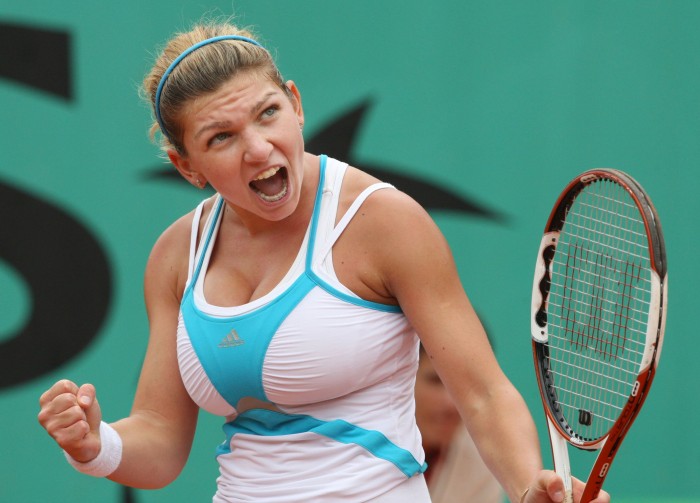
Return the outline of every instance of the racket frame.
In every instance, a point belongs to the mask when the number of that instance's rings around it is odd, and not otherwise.
[[[565,502],[573,501],[568,444],[584,450],[600,450],[598,456],[591,470],[580,503],[587,503],[596,497],[602,487],[614,458],[622,442],[643,405],[654,377],[662,348],[667,306],[667,267],[664,241],[657,212],[643,189],[632,177],[618,170],[600,168],[585,172],[573,179],[561,193],[549,217],[538,253],[533,288],[531,319],[532,348],[538,385],[547,421],[555,471],[563,478],[567,492]],[[549,290],[550,266],[566,216],[577,195],[589,184],[602,179],[611,180],[624,188],[632,198],[643,217],[648,243],[652,288],[644,354],[633,389],[619,416],[607,433],[596,440],[587,440],[578,436],[568,424],[562,413],[552,404],[555,397],[548,391],[548,338],[546,312]]]

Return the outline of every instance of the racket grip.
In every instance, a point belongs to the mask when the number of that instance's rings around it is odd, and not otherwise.
[[[558,432],[552,421],[548,419],[548,426],[555,471],[563,480],[565,493],[564,503],[573,503],[573,491],[570,464],[567,447],[568,443]]]

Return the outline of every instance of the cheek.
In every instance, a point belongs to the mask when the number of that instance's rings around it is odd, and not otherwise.
[[[232,149],[216,153],[216,155],[210,155],[199,164],[202,173],[206,175],[211,182],[217,181],[220,183],[228,184],[230,189],[233,183],[240,183],[240,166],[241,162],[239,153]]]
[[[304,149],[304,140],[303,133],[296,119],[292,119],[284,124],[284,131],[279,139],[285,146],[285,148],[295,150]]]

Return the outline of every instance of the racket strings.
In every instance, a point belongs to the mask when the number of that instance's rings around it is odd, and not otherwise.
[[[550,294],[550,302],[558,302],[563,303],[571,301],[568,306],[570,317],[566,320],[568,324],[559,324],[550,321],[550,327],[553,326],[569,332],[578,338],[586,338],[599,342],[606,341],[609,347],[616,349],[625,348],[620,342],[640,345],[639,354],[643,353],[644,343],[639,342],[641,338],[645,337],[645,326],[638,321],[647,312],[642,309],[635,307],[628,307],[624,314],[619,310],[615,310],[606,305],[600,306],[598,310],[599,316],[592,314],[587,305],[580,301],[572,301],[570,297]],[[597,326],[597,332],[592,332],[590,325],[585,325],[586,331],[579,330],[574,322],[586,317],[594,321]],[[618,317],[617,323],[612,326],[615,331],[606,331],[600,327],[609,317]],[[620,335],[620,328],[623,324],[627,325],[628,334],[637,336],[633,338]],[[611,358],[616,356],[619,352],[603,351],[597,348],[601,352]],[[596,337],[600,333],[605,337]]]
[[[571,343],[569,338],[564,338],[550,335],[550,338],[560,339],[554,343],[550,343],[550,350],[554,349],[560,353],[554,355],[550,355],[550,358],[560,360],[567,358],[573,362],[571,366],[577,366],[583,369],[588,368],[582,365],[576,365],[575,357],[582,362],[593,364],[594,362],[602,367],[606,367],[609,373],[613,371],[627,372],[634,376],[637,374],[639,362],[643,355],[644,346],[637,341],[631,341],[636,348],[626,347],[623,356],[615,358],[612,363],[609,363],[610,359],[591,357],[586,353],[581,353],[581,346],[576,344]],[[549,325],[552,327],[559,329],[559,332],[566,332],[566,327]],[[565,349],[570,346],[572,349]]]
[[[590,377],[593,372],[594,365],[585,366],[581,365],[577,366],[577,372],[572,372],[570,367],[567,374],[550,368],[549,372],[552,383],[550,387],[557,391],[556,396],[576,397],[579,403],[590,399],[591,391],[596,391],[603,406],[597,409],[596,418],[606,421],[607,425],[602,428],[607,431],[619,415],[629,394],[619,390],[626,390],[630,381],[635,379],[637,375],[636,369],[639,360],[626,360],[629,370],[622,366],[615,368],[608,368],[606,372],[598,372],[597,379],[590,379],[586,382],[581,380],[580,376],[585,374]],[[588,408],[582,408],[578,402],[576,406],[572,400],[567,402],[560,399],[556,404],[572,413],[576,414],[581,410],[592,410]],[[550,347],[550,361],[562,361],[567,358],[571,360],[573,355],[585,359],[585,356],[569,354],[563,355],[566,351],[555,345],[554,350],[560,353],[552,356],[552,347]],[[583,395],[582,389],[586,389],[590,392]],[[605,382],[607,387],[602,387],[601,382]],[[613,410],[614,414],[609,414],[607,410]],[[611,387],[611,382],[616,385]]]
[[[549,371],[553,374],[559,376],[563,379],[566,379],[572,381],[576,381],[581,385],[581,381],[575,378],[570,375],[558,373],[555,371]],[[619,396],[628,396],[621,393],[616,393],[614,390],[610,392]],[[618,379],[618,383],[619,382],[624,385],[628,381]],[[560,389],[572,389],[572,385],[565,387],[560,387]],[[595,384],[588,384],[592,387],[596,387]],[[617,378],[612,377],[610,379],[614,380]],[[610,404],[613,406],[615,404]]]
[[[645,306],[640,307],[631,304],[638,296],[632,287],[637,287],[639,275],[639,266],[626,262],[624,272],[619,271],[609,258],[608,251],[592,253],[588,247],[577,242],[569,249],[564,270],[562,289],[554,294],[554,298],[560,298],[563,312],[567,312],[565,327],[572,337],[572,342],[577,346],[591,348],[607,357],[616,358],[627,342],[627,330],[633,331],[634,327],[629,323],[635,321],[639,314],[646,312]],[[590,259],[589,255],[595,255],[594,261]],[[635,271],[630,275],[630,269]]]
[[[627,225],[629,220],[620,218],[620,214],[603,207],[594,207],[589,203],[585,201],[579,202],[581,209],[587,209],[588,213],[578,212],[579,222],[571,221],[567,223],[573,227],[577,226],[585,232],[589,232],[595,225],[602,236],[606,234],[605,230],[608,229],[613,232],[606,235],[607,238],[618,240],[625,242],[631,246],[635,247],[639,246],[642,250],[647,250],[647,245],[646,231],[643,224],[643,220],[639,220],[643,227],[638,228],[631,228]],[[640,213],[636,205],[623,202],[615,201],[606,197],[599,197],[598,202],[616,206],[616,211],[627,211],[627,215]],[[643,255],[639,255],[640,259],[648,257],[648,252]],[[624,237],[629,235],[630,239]]]
[[[589,184],[577,196],[571,205],[560,233],[556,250],[551,266],[551,282],[547,309],[550,382],[567,422],[583,439],[592,440],[605,435],[620,413],[632,391],[644,352],[651,286],[648,244],[644,222],[634,201],[624,188],[611,181],[603,180]]]
[[[606,430],[610,428],[622,411],[623,407],[616,402],[614,403],[609,403],[597,413],[595,417],[597,421],[604,421]],[[563,409],[568,411],[568,413],[564,415],[570,417],[575,414],[577,414],[582,410],[586,410],[570,404],[568,403],[558,401],[557,404]],[[580,394],[573,391],[569,391],[569,394],[577,396],[580,400],[585,400],[589,398],[587,395]],[[626,400],[629,396],[619,393],[618,396],[620,400]],[[609,411],[614,412],[607,417],[606,415]]]

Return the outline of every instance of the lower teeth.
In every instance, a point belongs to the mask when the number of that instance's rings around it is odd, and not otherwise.
[[[260,191],[256,191],[260,198],[267,202],[275,202],[281,200],[287,193],[288,187],[287,182],[285,179],[282,190],[278,194],[272,195],[268,195]]]

